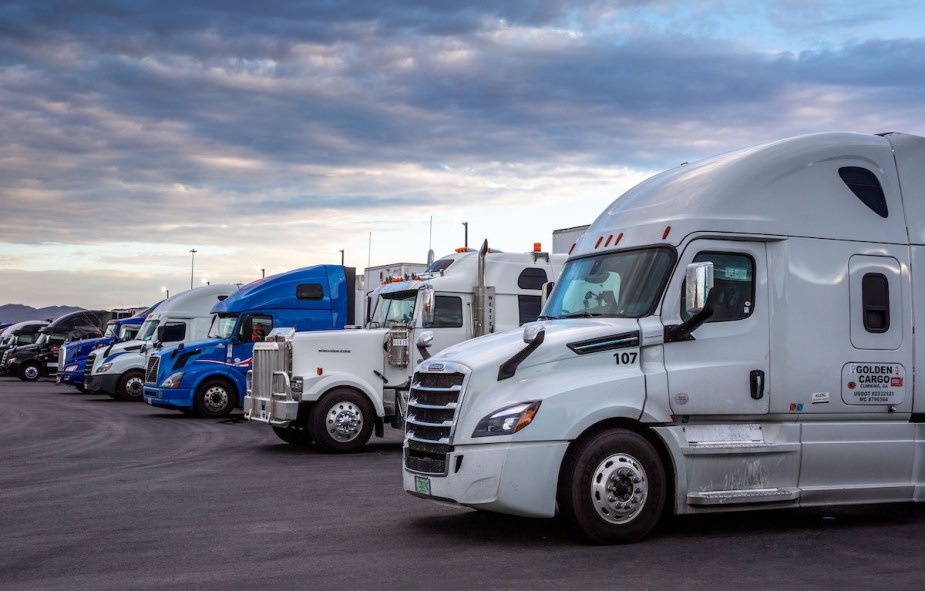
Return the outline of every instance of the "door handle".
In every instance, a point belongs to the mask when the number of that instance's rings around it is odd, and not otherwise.
[[[754,370],[750,372],[750,393],[752,398],[756,400],[763,398],[764,393],[765,373],[761,370]]]

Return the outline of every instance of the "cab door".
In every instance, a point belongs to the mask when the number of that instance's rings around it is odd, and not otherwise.
[[[683,252],[667,290],[663,310],[663,321],[666,326],[678,325],[686,319],[684,289],[686,266],[693,262],[712,262],[714,270],[714,315],[694,332],[691,339],[664,343],[664,354],[672,413],[679,415],[749,415],[766,414],[769,409],[769,343],[770,339],[766,248],[764,243],[709,240],[694,240]]]

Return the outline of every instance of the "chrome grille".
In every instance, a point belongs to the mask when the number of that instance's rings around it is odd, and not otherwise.
[[[406,438],[407,444],[404,451],[404,464],[408,470],[425,474],[446,475],[448,454],[452,451],[451,441],[456,414],[463,394],[467,371],[461,367],[456,367],[451,364],[441,364],[445,371],[437,372],[418,371],[414,375],[409,395],[408,412],[406,423]]]
[[[95,361],[96,355],[95,353],[90,353],[87,358],[84,369],[84,380],[85,384],[88,383],[92,373],[92,369]]]
[[[148,358],[145,373],[145,383],[156,384],[157,380],[160,357],[159,355],[152,355]]]
[[[278,385],[274,378],[275,372],[291,372],[291,342],[286,340],[273,341],[259,342],[254,344],[252,367],[248,394],[252,397],[266,400],[270,400],[274,392],[285,390]]]

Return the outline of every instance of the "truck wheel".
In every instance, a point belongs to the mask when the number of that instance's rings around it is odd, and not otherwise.
[[[659,520],[665,504],[665,471],[657,452],[645,438],[629,430],[618,429],[599,433],[568,453],[564,461],[558,496],[562,515],[578,532],[598,543],[630,543],[640,540],[650,532]]]
[[[144,383],[144,373],[140,370],[131,370],[124,373],[117,384],[116,395],[119,399],[126,401],[139,401],[143,399]]]
[[[82,384],[78,384],[74,387],[81,393],[85,393],[86,391],[86,389],[84,385]]]
[[[209,418],[218,418],[228,416],[235,407],[237,395],[225,380],[213,379],[206,382],[199,387],[194,398],[194,407],[198,415]]]
[[[344,453],[356,451],[363,447],[371,436],[374,420],[374,410],[366,397],[351,389],[339,388],[331,391],[314,406],[310,422],[310,431],[312,438],[319,447],[327,452]]]
[[[37,381],[42,375],[42,369],[39,364],[33,361],[30,361],[23,364],[19,369],[19,378],[24,381]]]

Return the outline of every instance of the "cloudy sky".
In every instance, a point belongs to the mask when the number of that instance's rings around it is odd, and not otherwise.
[[[925,133],[925,3],[887,0],[863,2],[803,0],[670,2],[658,0],[413,1],[409,0],[107,1],[0,0],[0,303],[97,307],[148,304],[160,298],[162,285],[176,293],[190,287],[191,248],[196,253],[194,282],[248,282],[260,276],[317,263],[337,263],[344,248],[347,264],[361,268],[398,261],[424,261],[430,244],[438,255],[462,245],[465,220],[471,246],[485,238],[502,251],[526,251],[538,240],[549,247],[553,229],[589,223],[608,203],[643,178],[682,162],[791,135],[821,131]]]

